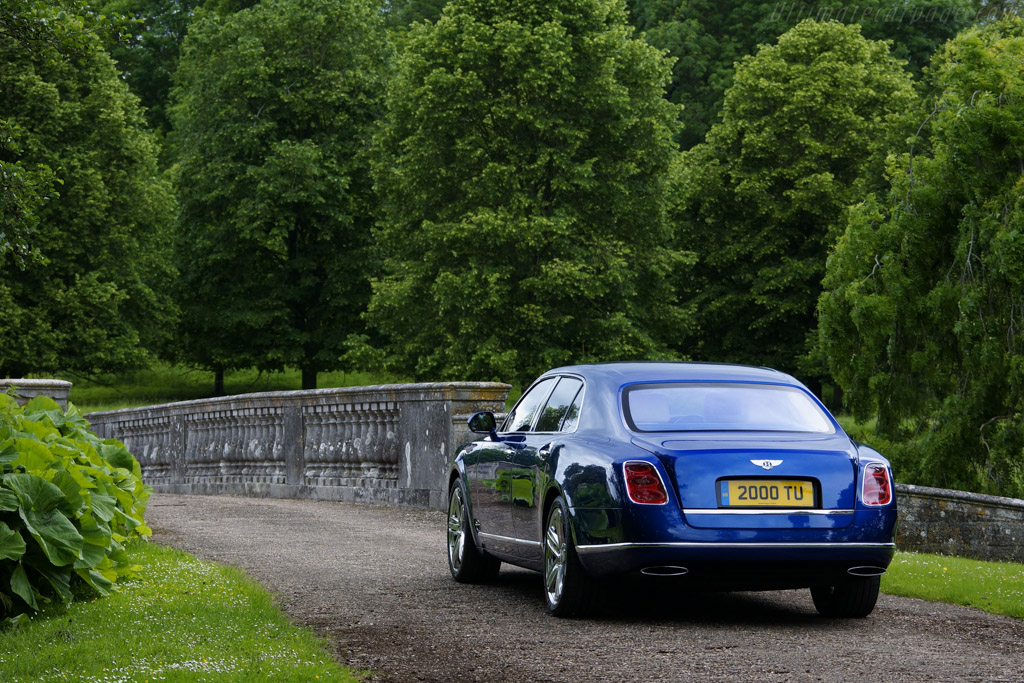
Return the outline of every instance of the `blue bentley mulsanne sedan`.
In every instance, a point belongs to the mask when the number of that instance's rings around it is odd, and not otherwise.
[[[818,612],[829,617],[866,617],[874,608],[881,578],[893,557],[896,510],[891,464],[878,452],[852,440],[812,393],[793,377],[770,369],[706,363],[628,362],[554,368],[536,380],[498,426],[492,412],[473,414],[468,425],[478,438],[460,449],[450,469],[447,544],[450,572],[457,582],[472,583],[493,579],[502,561],[542,572],[548,608],[557,617],[582,612],[597,582],[628,575],[675,577],[672,586],[722,590],[809,589]]]

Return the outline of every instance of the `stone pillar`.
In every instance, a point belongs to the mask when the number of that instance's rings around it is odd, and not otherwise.
[[[0,392],[14,394],[17,401],[20,405],[25,405],[28,401],[37,396],[48,396],[54,400],[65,410],[67,409],[68,399],[72,383],[67,381],[55,379],[0,379]]]

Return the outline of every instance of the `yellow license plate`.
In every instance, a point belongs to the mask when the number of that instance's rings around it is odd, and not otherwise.
[[[757,480],[727,480],[719,482],[721,507],[784,507],[793,508],[814,507],[814,490],[813,483],[809,481],[755,479]]]

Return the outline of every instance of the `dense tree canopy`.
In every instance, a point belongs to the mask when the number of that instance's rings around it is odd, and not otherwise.
[[[668,96],[671,101],[685,105],[682,115],[684,125],[681,140],[685,149],[702,141],[707,131],[716,121],[722,106],[725,92],[732,83],[735,63],[756,52],[758,45],[773,45],[779,36],[803,20],[830,21],[861,25],[863,36],[871,40],[893,40],[893,56],[908,60],[908,67],[916,74],[928,60],[932,52],[977,14],[968,0],[909,0],[897,4],[889,0],[862,0],[856,3],[837,3],[832,0],[746,0],[742,2],[713,0],[632,0],[630,4],[634,22],[651,44],[667,51],[675,60]]]
[[[111,28],[108,22],[100,22],[86,11],[84,0],[66,0],[60,3],[51,3],[38,0],[8,0],[0,5],[0,40],[6,53],[31,54],[37,62],[74,60],[102,49],[101,36]],[[39,221],[39,213],[45,202],[57,196],[56,187],[60,182],[47,165],[22,158],[23,148],[19,140],[24,134],[24,129],[7,119],[7,109],[0,103],[0,257],[10,254],[16,267],[23,268],[28,261],[44,258],[32,239]]]
[[[666,354],[665,340],[678,333],[683,320],[668,282],[682,256],[666,248],[672,237],[666,214],[670,181],[677,158],[672,136],[677,111],[662,96],[668,65],[655,50],[634,36],[621,4],[612,0],[454,0],[436,23],[415,25],[388,92],[388,106],[376,156],[375,174],[384,205],[378,238],[387,258],[386,275],[375,283],[371,317],[390,338],[389,356],[397,369],[420,377],[527,381],[539,371],[566,362]]]
[[[684,154],[684,179],[679,228],[682,244],[694,245],[701,257],[695,276],[682,283],[696,308],[699,326],[683,347],[701,359],[766,364],[793,372],[806,349],[806,337],[815,325],[815,309],[827,251],[839,233],[835,227],[849,204],[859,199],[881,171],[881,154],[890,140],[890,120],[916,102],[909,77],[884,43],[864,39],[856,26],[805,21],[779,38],[776,46],[765,46],[739,64],[734,83],[727,92],[722,121],[710,130],[707,141]]]
[[[821,340],[833,372],[860,418],[878,411],[877,433],[904,445],[894,448],[907,478],[927,484],[1024,496],[1024,339],[1018,338],[1024,328],[1024,24],[1016,18],[965,32],[941,51],[931,69],[932,87],[940,94],[931,111],[921,113],[921,135],[913,153],[894,158],[889,167],[891,189],[887,197],[871,195],[852,210],[845,233],[829,259],[824,293],[820,300]]]
[[[195,11],[202,0],[109,0],[103,7],[104,12],[120,14],[130,19],[128,34],[125,41],[114,46],[111,52],[126,80],[146,108],[147,120],[154,129],[166,133],[170,127],[166,111],[170,92],[172,76],[176,68],[182,44]]]
[[[212,369],[256,366],[261,369],[302,368],[304,387],[315,386],[316,372],[338,368],[346,337],[362,330],[359,318],[369,296],[371,199],[365,148],[382,93],[386,46],[382,13],[370,0],[265,0],[251,8],[227,15],[209,15],[192,25],[179,66],[172,117],[177,155],[176,184],[181,206],[177,245],[181,276],[180,299],[183,311],[181,342],[185,359]]]
[[[120,369],[140,363],[146,358],[146,349],[160,347],[174,315],[167,294],[170,275],[164,230],[173,209],[168,186],[159,180],[156,167],[157,147],[145,127],[138,101],[118,78],[113,63],[103,50],[76,49],[57,56],[44,49],[26,49],[24,42],[0,35],[0,117],[18,132],[13,161],[27,169],[51,169],[59,183],[60,197],[36,204],[32,244],[48,262],[19,263],[13,252],[0,257],[0,374],[16,377],[32,372],[72,371],[82,373]],[[74,33],[70,41],[90,39]]]

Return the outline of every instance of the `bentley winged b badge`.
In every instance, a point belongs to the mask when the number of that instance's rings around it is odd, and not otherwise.
[[[769,459],[759,460],[753,459],[749,461],[755,465],[761,467],[766,470],[770,470],[782,464],[783,460],[773,460]]]

